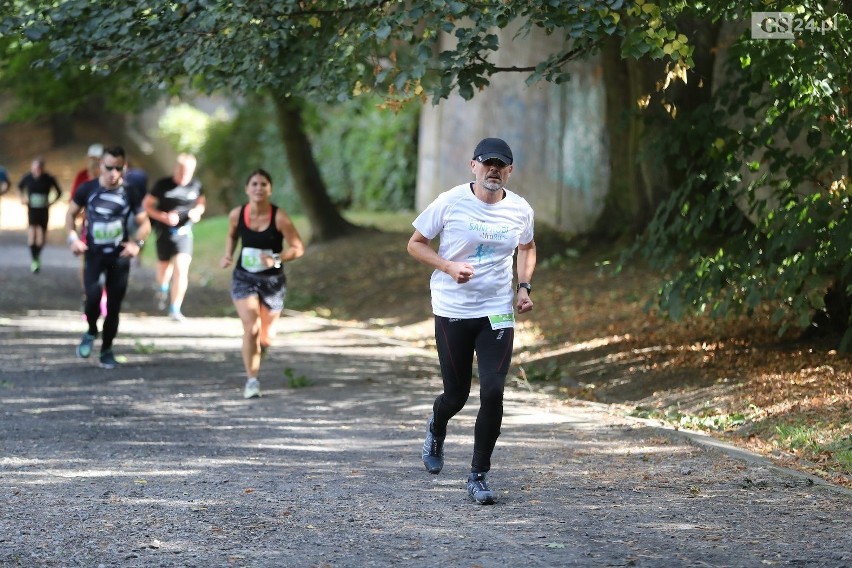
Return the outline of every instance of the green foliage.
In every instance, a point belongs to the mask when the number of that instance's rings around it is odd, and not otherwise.
[[[776,431],[779,442],[784,447],[795,450],[805,449],[813,451],[819,444],[819,440],[814,437],[821,430],[813,426],[798,424],[781,424],[776,427]]]
[[[143,354],[153,354],[158,352],[158,348],[154,342],[144,342],[138,339],[136,339],[134,343],[134,349],[136,353]]]
[[[70,113],[95,100],[104,110],[117,111],[140,108],[146,101],[140,93],[131,88],[125,79],[128,73],[132,73],[131,68],[107,78],[94,75],[88,68],[70,64],[55,68],[44,65],[44,60],[52,56],[47,42],[21,43],[8,36],[0,38],[0,90],[8,90],[14,94],[14,106],[10,115],[10,119],[25,121],[63,113]]]
[[[321,119],[314,137],[318,161],[333,200],[347,207],[362,210],[389,211],[413,209],[417,166],[417,134],[419,105],[409,105],[395,112],[387,108],[380,108],[376,97],[363,96],[343,104],[324,107],[320,113]]]
[[[828,449],[832,452],[836,460],[847,474],[852,474],[852,436],[839,439],[828,445]]]
[[[529,366],[525,369],[524,367],[519,367],[519,375],[525,380],[531,383],[550,382],[558,382],[562,377],[562,370],[556,361],[551,360],[542,365],[533,365]]]
[[[379,100],[372,96],[363,96],[340,104],[311,107],[306,120],[320,168],[332,199],[340,205],[361,210],[396,210],[413,208],[417,154],[416,143],[418,108],[413,104],[396,113],[379,107]],[[234,120],[215,122],[208,131],[207,141],[201,151],[203,161],[222,185],[218,190],[227,204],[243,202],[243,189],[247,173],[260,166],[270,171],[274,180],[274,200],[290,211],[299,212],[301,208],[294,191],[272,106],[264,97],[253,97],[240,107]]]
[[[294,214],[301,210],[299,201],[295,194],[280,135],[274,119],[274,110],[265,97],[252,96],[245,99],[232,120],[221,120],[213,122],[208,130],[206,142],[199,152],[199,158],[219,187],[211,187],[211,192],[229,208],[246,201],[244,189],[249,172],[261,166],[273,177],[273,201]]]
[[[313,384],[311,380],[304,375],[298,374],[290,367],[285,368],[283,373],[287,381],[288,387],[294,389],[310,387]]]
[[[815,312],[826,312],[832,327],[846,332],[840,347],[852,348],[852,321],[849,310],[852,297],[852,229],[849,179],[852,130],[848,115],[852,82],[852,49],[845,33],[810,34],[796,40],[752,40],[747,29],[730,48],[727,80],[717,91],[713,101],[671,127],[672,138],[689,146],[673,144],[668,160],[682,169],[685,181],[658,210],[637,248],[658,269],[675,272],[659,291],[658,306],[675,319],[693,311],[719,317],[768,309],[781,334],[791,327],[811,327]],[[804,11],[818,18],[829,18],[820,2],[806,2]],[[841,26],[849,26],[848,18],[840,13]],[[826,298],[841,299],[827,306]]]
[[[161,118],[158,125],[160,132],[177,152],[186,152],[198,154],[206,141],[211,125],[216,119],[188,104],[183,103],[169,107]]]
[[[529,2],[521,0],[487,0],[483,2],[433,2],[429,0],[407,2],[407,10],[377,10],[364,19],[357,33],[368,35],[375,30],[385,30],[373,36],[377,39],[389,36],[382,46],[393,48],[394,66],[383,67],[367,81],[373,89],[390,98],[408,99],[422,97],[428,91],[436,102],[454,92],[468,100],[489,84],[489,77],[499,72],[518,72],[526,74],[528,85],[543,80],[559,84],[570,79],[565,67],[567,63],[598,51],[603,41],[611,37],[619,37],[624,57],[664,59],[674,64],[692,65],[691,49],[685,36],[676,33],[670,21],[660,16],[669,9],[644,0],[592,0]],[[563,49],[542,55],[541,60],[527,67],[495,65],[488,56],[500,48],[496,31],[515,25],[519,28],[516,37],[525,37],[535,28],[565,38]],[[452,37],[451,41],[442,41],[440,32]]]
[[[649,409],[644,407],[636,407],[629,415],[640,418],[661,420],[679,428],[698,430],[728,431],[735,430],[753,421],[754,417],[743,413],[724,414],[719,412],[709,405],[696,414],[686,413],[677,408],[668,408],[664,410]]]
[[[246,94],[265,90],[329,100],[346,100],[361,90],[373,91],[386,98],[410,100],[431,92],[436,101],[456,91],[467,100],[487,84],[491,74],[506,71],[527,72],[530,84],[541,79],[558,83],[566,80],[565,63],[596,51],[605,38],[620,37],[625,57],[648,57],[691,64],[691,49],[684,35],[677,33],[668,14],[683,8],[679,2],[655,4],[646,0],[591,0],[531,2],[524,0],[487,0],[479,2],[412,0],[403,7],[372,0],[352,0],[343,4],[337,0],[215,3],[207,0],[193,0],[176,4],[167,0],[156,0],[134,5],[114,0],[93,3],[88,0],[44,0],[22,4],[0,24],[0,36],[13,33],[28,42],[48,42],[53,57],[44,59],[55,67],[79,62],[91,72],[108,75],[125,66],[135,66],[137,88],[158,91],[187,85],[206,90],[229,88]],[[519,37],[536,28],[565,37],[565,48],[528,67],[498,67],[487,57],[500,48],[495,30],[506,28],[519,21]]]
[[[843,473],[847,475],[852,474],[852,437],[842,435],[835,425],[819,422],[812,424],[796,422],[794,423],[782,423],[775,426],[775,442],[783,449],[800,455],[810,460],[824,462],[829,459]]]

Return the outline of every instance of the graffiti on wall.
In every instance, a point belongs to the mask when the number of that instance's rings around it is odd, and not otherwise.
[[[572,63],[572,80],[560,85],[543,83],[528,87],[522,74],[502,74],[491,77],[491,84],[469,101],[453,96],[437,105],[424,107],[421,119],[417,197],[417,206],[420,210],[440,193],[471,178],[469,163],[474,146],[482,137],[500,137],[507,141],[513,150],[515,165],[508,187],[525,197],[535,209],[537,221],[578,235],[592,228],[601,213],[610,178],[605,109],[605,88],[600,65],[596,59]],[[531,59],[530,50],[543,50],[543,43],[553,38],[535,38],[501,43],[500,58],[503,63]]]

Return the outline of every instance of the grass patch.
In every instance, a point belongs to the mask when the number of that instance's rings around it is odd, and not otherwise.
[[[834,458],[841,467],[844,472],[848,475],[852,475],[852,437],[848,437],[844,439],[838,440],[830,446],[837,448],[834,453]]]
[[[288,387],[295,389],[308,387],[312,385],[312,381],[304,375],[298,374],[290,367],[284,369],[283,373],[286,379]]]
[[[811,425],[791,424],[782,424],[776,426],[777,438],[781,446],[791,450],[803,450],[814,451],[820,447],[819,438],[820,429]]]
[[[852,475],[852,436],[844,434],[832,424],[820,422],[810,423],[795,422],[776,424],[774,442],[779,448],[804,459],[824,466],[828,465],[846,475]]]
[[[736,412],[729,414],[721,413],[709,408],[705,411],[697,414],[685,413],[676,408],[668,408],[664,410],[651,409],[637,406],[629,415],[634,417],[659,420],[667,423],[675,427],[695,430],[724,432],[739,429],[751,421],[751,417],[743,413]]]
[[[142,341],[137,339],[134,343],[134,349],[136,353],[141,354],[153,354],[159,351],[156,346],[153,342],[146,343]]]
[[[523,379],[531,383],[544,383],[559,382],[562,377],[562,370],[559,364],[555,360],[550,360],[542,364],[536,365],[531,365],[527,368],[519,367],[519,373]]]

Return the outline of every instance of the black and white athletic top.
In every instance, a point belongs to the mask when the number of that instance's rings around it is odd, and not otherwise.
[[[78,205],[84,208],[86,216],[86,242],[89,248],[87,252],[106,255],[117,254],[121,252],[120,243],[131,238],[128,232],[128,220],[131,215],[135,216],[143,210],[141,200],[134,196],[133,192],[122,186],[115,189],[107,189],[101,186],[98,178],[82,184],[74,194],[73,201]]]

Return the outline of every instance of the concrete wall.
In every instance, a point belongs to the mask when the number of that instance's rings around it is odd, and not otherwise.
[[[530,87],[525,85],[526,73],[501,73],[492,78],[490,86],[469,101],[453,96],[436,106],[428,105],[422,110],[416,207],[421,210],[441,192],[472,178],[469,165],[474,146],[483,137],[499,137],[505,139],[513,150],[515,167],[508,187],[527,198],[536,211],[536,220],[572,233],[583,233],[592,227],[602,210],[610,178],[608,145],[605,124],[605,95],[601,64],[596,58],[571,64],[572,80],[562,86],[543,83]],[[513,39],[514,31],[502,31],[500,35],[500,49],[493,59],[498,66],[533,66],[559,46],[553,38],[537,32],[524,39]]]

